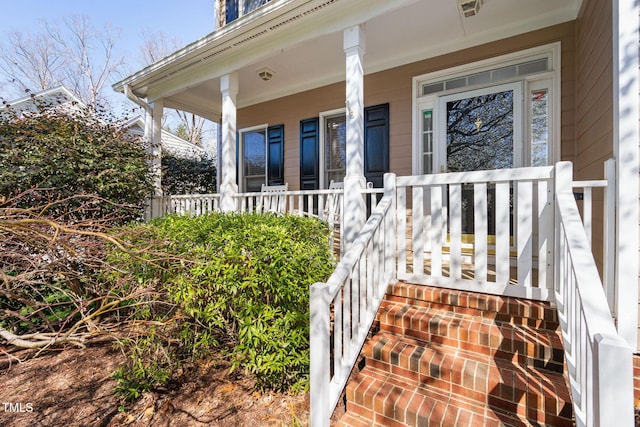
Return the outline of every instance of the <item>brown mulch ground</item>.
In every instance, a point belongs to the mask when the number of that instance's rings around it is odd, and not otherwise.
[[[228,364],[218,357],[188,367],[187,380],[170,386],[165,391],[146,393],[136,404],[127,407],[125,411],[119,410],[123,402],[112,392],[116,384],[111,376],[125,356],[109,342],[94,344],[84,349],[71,348],[47,353],[36,358],[17,363],[13,357],[25,357],[25,353],[7,354],[8,349],[0,346],[0,426],[21,427],[44,426],[236,426],[294,426],[307,425],[309,404],[308,394],[290,395],[257,392],[251,379],[229,375]]]

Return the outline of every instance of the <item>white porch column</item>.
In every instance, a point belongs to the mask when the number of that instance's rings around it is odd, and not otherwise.
[[[163,100],[153,101],[151,114],[147,113],[145,124],[145,134],[149,131],[151,132],[150,144],[151,164],[153,191],[153,197],[151,201],[151,209],[150,216],[153,218],[159,217],[163,215],[161,198],[163,194],[161,183],[161,176],[162,172],[161,167],[162,130],[162,120],[164,111]]]
[[[364,174],[364,131],[363,58],[365,51],[365,36],[363,24],[346,29],[344,33],[344,49],[346,56],[346,173],[344,181],[344,224],[345,242],[347,248],[355,239],[365,224],[366,218],[366,206],[364,198],[361,192],[366,186]]]
[[[639,136],[639,119],[638,96],[639,91],[638,46],[639,8],[636,0],[613,0],[613,90],[614,156],[616,160],[617,187],[616,202],[616,254],[615,283],[617,291],[616,303],[618,315],[617,324],[619,335],[626,340],[634,351],[638,351],[638,261],[639,239],[638,235],[639,213],[639,154],[638,150]]]
[[[236,97],[238,90],[238,77],[236,72],[221,76],[220,83],[220,88],[222,95],[221,143],[221,182],[220,186],[221,208],[223,212],[231,212],[236,210],[236,201],[234,196],[238,191],[238,187],[236,181]]]

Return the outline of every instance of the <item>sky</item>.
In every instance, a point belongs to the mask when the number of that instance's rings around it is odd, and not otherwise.
[[[108,25],[120,32],[115,47],[126,57],[126,69],[109,81],[107,86],[145,67],[140,50],[144,43],[144,33],[153,34],[164,33],[167,40],[179,39],[179,48],[183,47],[211,33],[214,28],[214,0],[52,0],[0,0],[0,38],[5,38],[6,34],[17,31],[26,34],[35,34],[43,32],[42,20],[62,26],[62,21],[75,15],[88,16],[92,26],[101,31]],[[110,101],[112,109],[119,111],[128,110],[131,105],[122,94],[115,93],[110,87],[106,87],[104,93]],[[210,143],[206,140],[216,137],[209,123],[205,127],[205,145]],[[176,126],[178,122],[169,118],[169,126]]]
[[[43,19],[53,23],[61,23],[63,19],[76,15],[88,16],[92,25],[100,30],[108,23],[112,28],[121,30],[117,42],[117,47],[127,55],[127,64],[132,73],[142,68],[140,49],[143,44],[144,32],[154,34],[162,32],[171,40],[178,37],[181,41],[180,48],[212,32],[214,25],[214,0],[62,0],[0,0],[2,7],[0,13],[0,38],[10,32],[37,33],[41,31]]]

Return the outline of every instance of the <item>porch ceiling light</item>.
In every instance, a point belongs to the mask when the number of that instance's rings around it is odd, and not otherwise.
[[[468,18],[477,15],[482,4],[482,0],[457,0],[459,10],[463,18]]]
[[[275,73],[275,71],[267,67],[264,67],[256,71],[258,75],[263,81],[268,81],[272,78]]]

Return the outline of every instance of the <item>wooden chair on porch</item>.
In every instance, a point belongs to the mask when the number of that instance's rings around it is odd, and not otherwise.
[[[342,228],[341,224],[342,214],[342,208],[344,189],[344,182],[338,182],[331,180],[329,187],[330,190],[337,189],[343,190],[341,193],[331,194],[327,197],[327,202],[325,208],[324,216],[329,224],[331,236],[331,242],[335,251],[340,254],[343,248],[341,244],[342,240],[340,236]]]
[[[286,213],[287,203],[286,191],[288,190],[288,182],[283,185],[262,185],[257,207],[257,211],[261,212]]]

